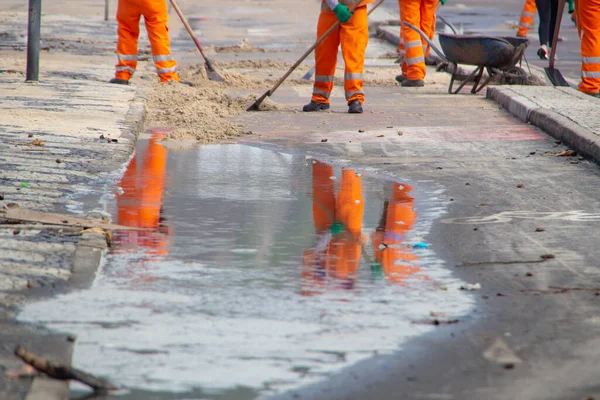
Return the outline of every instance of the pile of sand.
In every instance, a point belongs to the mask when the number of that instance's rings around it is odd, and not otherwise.
[[[152,127],[165,128],[172,131],[168,138],[183,140],[194,139],[201,143],[206,143],[236,137],[246,133],[244,127],[230,121],[226,118],[243,112],[257,99],[258,95],[238,97],[227,94],[227,90],[233,88],[248,89],[263,88],[265,84],[238,73],[222,70],[218,71],[226,82],[216,82],[208,80],[205,69],[203,64],[180,69],[180,79],[194,83],[193,87],[173,82],[164,84],[155,81],[149,89],[147,107],[147,118],[146,125]],[[278,111],[291,109],[265,98],[260,108],[261,111]]]

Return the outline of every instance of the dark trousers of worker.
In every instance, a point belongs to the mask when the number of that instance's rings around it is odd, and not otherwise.
[[[137,68],[139,27],[141,16],[143,16],[148,34],[154,62],[159,76],[162,82],[173,80],[179,81],[176,62],[170,51],[170,44],[168,32],[168,12],[166,0],[119,0],[117,13],[118,33],[117,54],[118,60],[115,77],[122,80],[129,80]]]
[[[592,94],[600,93],[600,0],[578,0],[576,4],[575,11],[577,14],[577,22],[581,44],[581,56],[582,60],[581,75],[581,81],[578,88],[581,92]]]
[[[345,64],[344,85],[345,97],[348,103],[358,99],[362,105],[364,101],[363,82],[364,59],[369,35],[368,28],[367,7],[363,5],[356,8],[352,17],[345,23],[339,24],[315,50],[315,81],[313,90],[312,101],[326,104],[330,102],[329,98],[334,86],[334,77],[336,69],[338,50],[340,44]],[[318,39],[333,25],[338,21],[335,13],[329,10],[322,10],[318,19],[317,35]]]
[[[539,21],[539,25],[538,32],[540,44],[550,47],[554,35],[558,8],[558,0],[536,0],[535,3],[538,11]]]

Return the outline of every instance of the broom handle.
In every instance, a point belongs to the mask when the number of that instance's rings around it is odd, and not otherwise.
[[[302,55],[302,56],[279,80],[269,91],[268,94],[269,98],[276,90],[289,76],[312,51],[325,40],[328,35],[335,29],[340,25],[340,21],[338,20]],[[350,12],[353,13],[360,3],[351,6]],[[380,0],[372,9],[371,11],[378,7],[384,0]]]
[[[555,29],[552,41],[552,47],[550,56],[549,67],[550,70],[554,69],[556,50],[560,28],[566,0],[559,0],[558,8],[557,13],[558,13],[555,26]]]

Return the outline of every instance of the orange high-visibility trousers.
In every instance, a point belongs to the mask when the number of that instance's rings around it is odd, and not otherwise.
[[[152,51],[153,59],[159,76],[162,82],[179,79],[177,72],[177,64],[170,51],[170,43],[168,33],[168,12],[166,0],[119,0],[117,14],[118,27],[117,60],[115,78],[128,81],[137,68],[139,27],[141,17],[143,15]]]
[[[362,105],[364,101],[363,82],[364,59],[369,35],[366,3],[370,3],[374,0],[367,0],[355,9],[353,16],[345,23],[341,23],[315,50],[315,81],[313,89],[312,101],[329,104],[329,98],[332,90],[337,61],[338,49],[341,45],[345,66],[344,84],[345,96],[348,103],[358,99]],[[317,37],[319,38],[334,24],[338,21],[336,15],[326,6],[321,8],[317,29]]]
[[[313,248],[304,253],[302,278],[303,282],[302,294],[307,295],[314,294],[317,289],[311,286],[322,287],[327,283],[327,278],[332,278],[337,285],[348,289],[353,287],[362,252],[362,244],[361,237],[364,203],[361,178],[352,170],[342,169],[341,185],[337,198],[334,192],[334,181],[330,178],[335,175],[333,167],[317,161],[313,166],[313,220],[317,236],[322,240],[329,240],[329,243],[319,243]],[[334,223],[341,223],[344,227],[344,232],[330,233],[331,228]]]
[[[426,69],[424,56],[428,47],[427,43],[420,36],[417,32],[404,25],[403,22],[406,21],[419,28],[430,38],[435,30],[435,15],[437,0],[399,0],[401,27],[401,33],[405,56],[402,65],[402,74],[410,80],[420,80],[424,79],[426,73]]]
[[[533,25],[535,18],[537,14],[537,8],[534,0],[525,0],[525,1],[519,22],[519,27],[516,35],[520,37],[526,37],[529,30]]]
[[[386,203],[384,213],[384,219],[372,236],[372,242],[375,259],[382,266],[385,278],[400,284],[409,276],[421,270],[418,266],[411,264],[419,258],[405,245],[405,234],[412,229],[417,215],[413,208],[414,200],[408,193],[413,189],[409,186],[395,183],[389,199]]]
[[[595,94],[600,92],[600,0],[578,0],[576,4],[575,10],[581,45],[581,55],[582,59],[581,78],[578,88],[581,92]]]
[[[432,42],[435,35],[436,20],[435,8],[432,16],[432,20],[431,24],[423,24],[420,28],[425,34]],[[407,66],[405,60],[406,53],[405,55],[404,43],[402,39],[402,27],[400,30],[400,40],[398,48],[398,52],[399,56],[403,58],[401,66],[402,66],[402,75],[406,76]],[[430,46],[426,41],[422,40],[422,44],[425,58],[430,57]],[[402,0],[398,0],[399,5]]]

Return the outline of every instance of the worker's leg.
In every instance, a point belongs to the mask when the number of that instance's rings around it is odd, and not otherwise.
[[[325,104],[329,104],[329,99],[333,86],[333,82],[336,68],[338,48],[340,43],[340,30],[338,26],[315,50],[315,81],[313,89],[312,101]],[[319,17],[317,29],[317,38],[320,38],[337,20],[335,13],[329,10],[322,10]]]
[[[346,99],[349,105],[352,101],[358,100],[362,105],[364,101],[363,84],[363,75],[365,54],[368,41],[368,31],[367,6],[361,6],[355,9],[354,14],[348,22],[341,24],[340,39],[343,57],[345,64],[344,86]]]
[[[578,27],[580,31],[581,45],[582,69],[582,77],[578,88],[582,92],[590,94],[600,94],[600,0],[578,0],[576,7]]]
[[[337,197],[335,220],[341,222],[350,233],[358,239],[362,228],[362,223],[364,206],[364,202],[362,192],[362,183],[361,178],[354,170],[343,168],[342,170],[341,187]]]
[[[435,23],[436,19],[435,16],[436,8],[438,0],[421,0],[420,9],[420,28],[423,32],[428,38],[432,39],[435,33]],[[429,44],[425,40],[421,38],[423,50],[425,57],[427,57],[429,53]]]
[[[519,22],[519,27],[516,35],[519,37],[526,37],[529,30],[533,25],[537,11],[535,0],[525,0],[525,1]]]
[[[542,46],[549,46],[550,42],[550,15],[551,9],[550,0],[535,0],[539,18],[539,23],[538,32],[540,44]]]
[[[136,4],[126,0],[119,0],[117,12],[118,32],[117,52],[118,62],[116,66],[115,78],[124,81],[128,81],[135,71],[137,66],[138,50],[139,24],[141,13]]]
[[[405,72],[409,81],[423,80],[425,76],[425,67],[424,54],[421,39],[418,33],[406,26],[402,25],[401,29],[405,52],[405,64],[403,64],[403,73]],[[403,0],[400,2],[401,10],[402,22],[406,21],[417,27],[421,26],[420,19],[420,8],[421,0]]]
[[[143,13],[150,43],[154,62],[161,82],[166,82],[172,80],[180,81],[177,72],[177,64],[170,50],[170,42],[168,32],[168,18],[167,5],[165,0],[146,0],[146,8]]]

